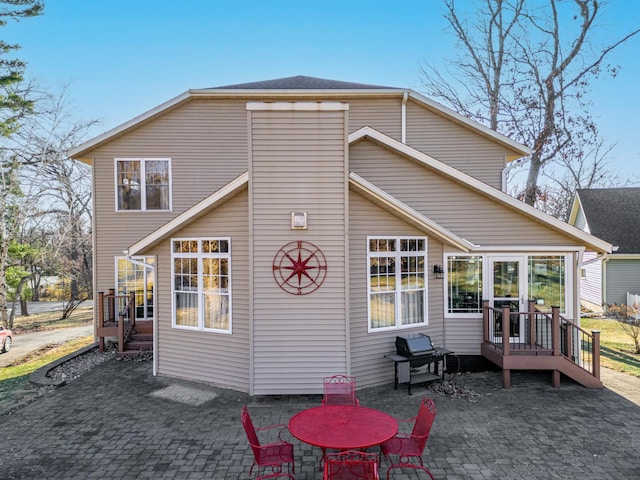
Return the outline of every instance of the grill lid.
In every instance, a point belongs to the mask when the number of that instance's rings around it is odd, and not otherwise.
[[[434,350],[434,347],[429,336],[421,334],[412,334],[414,335],[400,336],[396,336],[396,344],[397,354],[406,357],[410,357],[428,354]]]

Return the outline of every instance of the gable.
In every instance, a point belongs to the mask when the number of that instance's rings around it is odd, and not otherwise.
[[[528,206],[497,190],[490,187],[457,170],[371,129],[364,129],[350,136],[350,170],[469,242],[482,246],[493,245],[568,245],[587,246],[602,251],[610,250],[610,245],[560,221]]]

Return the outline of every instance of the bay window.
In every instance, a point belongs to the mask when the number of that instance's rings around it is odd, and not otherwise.
[[[427,265],[427,239],[423,237],[368,237],[368,267],[369,271],[368,290],[369,331],[415,326],[427,323],[427,291],[425,266]]]

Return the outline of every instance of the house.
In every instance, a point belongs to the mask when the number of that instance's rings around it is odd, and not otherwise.
[[[584,265],[580,273],[580,283],[581,299],[584,306],[595,311],[601,311],[609,305],[618,305],[627,304],[627,293],[635,295],[640,294],[640,188],[603,188],[599,189],[577,189],[568,223],[586,232],[605,240],[613,245],[613,253],[603,255],[592,251],[584,252]]]
[[[504,168],[531,150],[410,90],[298,76],[281,79],[189,91],[75,148],[70,156],[93,166],[95,298],[110,290],[136,298],[135,323],[153,322],[154,374],[205,381],[257,395],[321,393],[321,377],[341,372],[357,376],[359,387],[394,381],[393,363],[384,355],[395,352],[395,336],[427,333],[435,343],[454,351],[464,365],[486,357],[506,370],[531,367],[505,358],[499,338],[524,338],[531,322],[551,321],[552,304],[565,322],[579,318],[578,263],[585,250],[608,253],[612,245],[513,199],[502,191]],[[96,300],[98,337],[106,336],[112,322],[103,301]],[[510,308],[511,327],[500,333],[503,308]],[[535,346],[560,359],[561,352],[538,339]],[[532,297],[542,316],[523,315]],[[566,373],[558,363],[548,362],[542,368]],[[555,315],[558,340],[561,328]]]

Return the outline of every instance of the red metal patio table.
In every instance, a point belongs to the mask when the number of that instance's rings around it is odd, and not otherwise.
[[[378,410],[361,406],[341,405],[315,407],[299,412],[290,419],[288,427],[291,434],[304,443],[320,447],[324,450],[329,449],[343,450],[362,449],[378,445],[392,438],[398,432],[398,425],[394,417]]]

